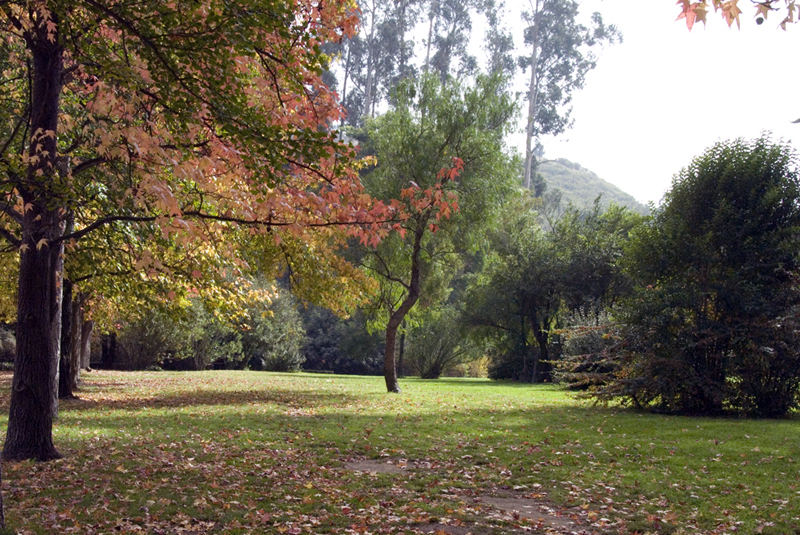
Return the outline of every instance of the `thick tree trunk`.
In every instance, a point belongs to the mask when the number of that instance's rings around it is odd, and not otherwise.
[[[58,366],[61,318],[61,275],[63,247],[45,245],[38,249],[34,245],[21,252],[19,270],[17,347],[7,434],[2,457],[8,460],[36,459],[47,460],[60,457],[52,442],[52,423],[56,415],[58,386]],[[46,229],[41,229],[36,238],[27,238],[24,243],[30,244],[38,241]],[[59,226],[51,222],[50,232],[57,234],[51,238],[57,238]]]
[[[17,345],[6,439],[3,450],[3,458],[10,460],[34,459],[47,460],[60,457],[52,442],[52,424],[57,409],[58,365],[60,341],[62,284],[64,215],[58,203],[59,180],[56,139],[63,68],[63,52],[57,32],[58,20],[55,13],[51,13],[49,24],[41,23],[27,32],[32,61],[32,71],[29,164],[24,184],[18,188],[26,209],[21,218],[22,235],[19,264]]]
[[[407,287],[408,293],[398,308],[391,315],[387,324],[385,336],[385,349],[384,372],[385,381],[388,392],[399,393],[400,389],[398,384],[395,354],[395,347],[397,332],[402,322],[419,297],[421,273],[420,257],[421,243],[427,224],[427,219],[417,221],[414,236],[410,282]]]

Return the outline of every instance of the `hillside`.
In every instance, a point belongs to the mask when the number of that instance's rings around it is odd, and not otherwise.
[[[561,190],[563,203],[570,202],[579,207],[588,207],[592,205],[597,196],[601,195],[601,204],[606,205],[612,203],[624,206],[643,214],[649,213],[648,208],[633,197],[612,184],[602,179],[592,171],[584,168],[578,164],[565,159],[547,160],[540,163],[537,169],[544,179],[550,192],[555,189]]]

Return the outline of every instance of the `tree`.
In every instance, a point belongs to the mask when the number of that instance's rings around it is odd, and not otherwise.
[[[426,52],[423,71],[437,73],[443,84],[448,76],[462,77],[474,73],[477,67],[475,58],[467,54],[467,45],[469,41],[469,33],[472,27],[471,10],[477,7],[475,0],[428,0],[428,32],[426,42]],[[457,70],[453,68],[453,62],[456,58],[460,60]]]
[[[614,382],[600,391],[601,398],[619,397],[634,405],[672,412],[712,414],[731,409],[761,416],[779,416],[797,405],[800,382],[800,352],[797,348],[797,313],[800,308],[800,294],[797,283],[800,272],[800,179],[795,152],[787,145],[776,144],[764,137],[753,141],[733,140],[712,146],[677,175],[671,189],[647,226],[634,238],[628,257],[637,289],[620,313],[626,346],[623,365]]]
[[[496,378],[511,378],[533,382],[550,380],[551,362],[559,356],[560,346],[559,329],[565,326],[567,315],[582,319],[597,318],[621,296],[628,292],[628,282],[621,272],[619,262],[629,233],[641,221],[640,217],[623,208],[613,207],[603,213],[598,201],[591,212],[582,212],[570,206],[557,220],[549,222],[549,231],[543,228],[528,192],[505,206],[503,219],[491,235],[492,249],[485,261],[483,269],[471,281],[467,299],[470,304],[466,314],[478,337],[491,341],[496,358],[489,373]]]
[[[560,134],[569,124],[571,110],[569,106],[573,92],[583,87],[587,73],[596,66],[596,59],[590,50],[594,47],[620,40],[620,35],[614,26],[605,26],[599,12],[592,15],[592,26],[588,28],[577,22],[579,4],[573,0],[529,0],[530,10],[525,12],[523,16],[528,25],[525,29],[524,42],[530,49],[530,54],[519,58],[520,65],[531,73],[526,97],[528,101],[525,162],[523,186],[530,190],[536,166],[535,162],[539,136],[546,134]]]
[[[134,225],[147,235],[163,235],[186,249],[198,243],[215,244],[221,250],[230,249],[241,235],[251,235],[278,246],[293,238],[312,242],[319,256],[332,255],[343,242],[343,228],[367,241],[380,235],[376,221],[387,217],[386,206],[369,203],[350,163],[353,154],[329,127],[342,117],[331,92],[320,82],[323,62],[319,44],[352,33],[356,21],[346,2],[219,1],[154,3],[123,0],[110,5],[92,0],[40,2],[13,1],[0,4],[0,66],[4,75],[0,114],[0,167],[3,177],[0,235],[19,252],[17,354],[4,458],[58,458],[51,434],[57,380],[65,244],[77,243],[102,228]],[[74,231],[66,231],[70,218],[74,218]]]
[[[381,281],[386,315],[382,319],[386,337],[384,371],[388,392],[398,392],[395,351],[397,333],[404,319],[417,302],[432,274],[447,272],[448,251],[467,249],[472,229],[490,220],[493,209],[512,187],[513,165],[503,152],[503,135],[507,129],[514,105],[499,90],[500,78],[479,77],[473,86],[465,88],[450,78],[442,85],[437,77],[428,75],[413,84],[411,80],[400,86],[395,96],[396,108],[367,124],[365,149],[375,155],[377,165],[365,173],[364,182],[368,192],[380,199],[400,199],[403,220],[395,225],[398,232],[368,252],[363,262],[366,269]]]
[[[740,27],[740,16],[743,12],[739,7],[739,0],[700,0],[696,1],[686,0],[679,0],[680,12],[677,19],[684,19],[690,31],[696,22],[706,23],[709,7],[713,7],[715,12],[718,12],[727,23],[729,27],[735,22]],[[796,0],[764,0],[762,1],[753,1],[752,6],[755,10],[755,20],[758,25],[763,24],[772,13],[779,18],[783,17],[779,25],[782,29],[786,29],[787,25],[798,21]]]

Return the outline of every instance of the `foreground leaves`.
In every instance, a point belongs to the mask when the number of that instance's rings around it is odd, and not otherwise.
[[[290,533],[670,533],[789,532],[800,527],[797,474],[799,420],[751,421],[677,418],[638,414],[583,405],[550,387],[534,387],[466,380],[404,381],[402,396],[385,396],[379,378],[245,372],[131,373],[91,372],[78,400],[63,404],[55,431],[67,457],[50,463],[5,463],[3,483],[9,524],[20,533]],[[536,504],[535,516],[525,512],[529,504]]]

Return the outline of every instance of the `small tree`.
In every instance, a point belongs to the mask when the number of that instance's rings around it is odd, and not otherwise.
[[[639,285],[621,315],[626,325],[626,362],[613,383],[599,392],[602,398],[620,397],[634,404],[667,411],[708,414],[733,409],[760,416],[779,416],[797,404],[797,391],[800,380],[800,362],[795,325],[800,296],[798,288],[800,237],[800,184],[795,153],[786,145],[774,144],[766,136],[751,142],[738,140],[716,144],[677,175],[672,188],[648,225],[638,234],[629,253],[630,272]]]
[[[428,75],[415,82],[409,79],[395,92],[395,106],[393,110],[366,124],[367,149],[377,157],[377,166],[367,171],[363,177],[366,191],[378,199],[400,199],[395,204],[404,219],[396,225],[397,232],[369,252],[363,262],[364,267],[380,281],[385,343],[384,373],[388,392],[399,392],[395,359],[397,334],[404,319],[424,293],[432,278],[452,271],[454,251],[467,249],[474,230],[486,224],[500,200],[511,191],[514,171],[510,159],[504,154],[503,137],[508,128],[514,107],[507,95],[501,94],[502,80],[498,77],[478,77],[471,87],[464,87],[450,78],[443,85],[438,78]]]

